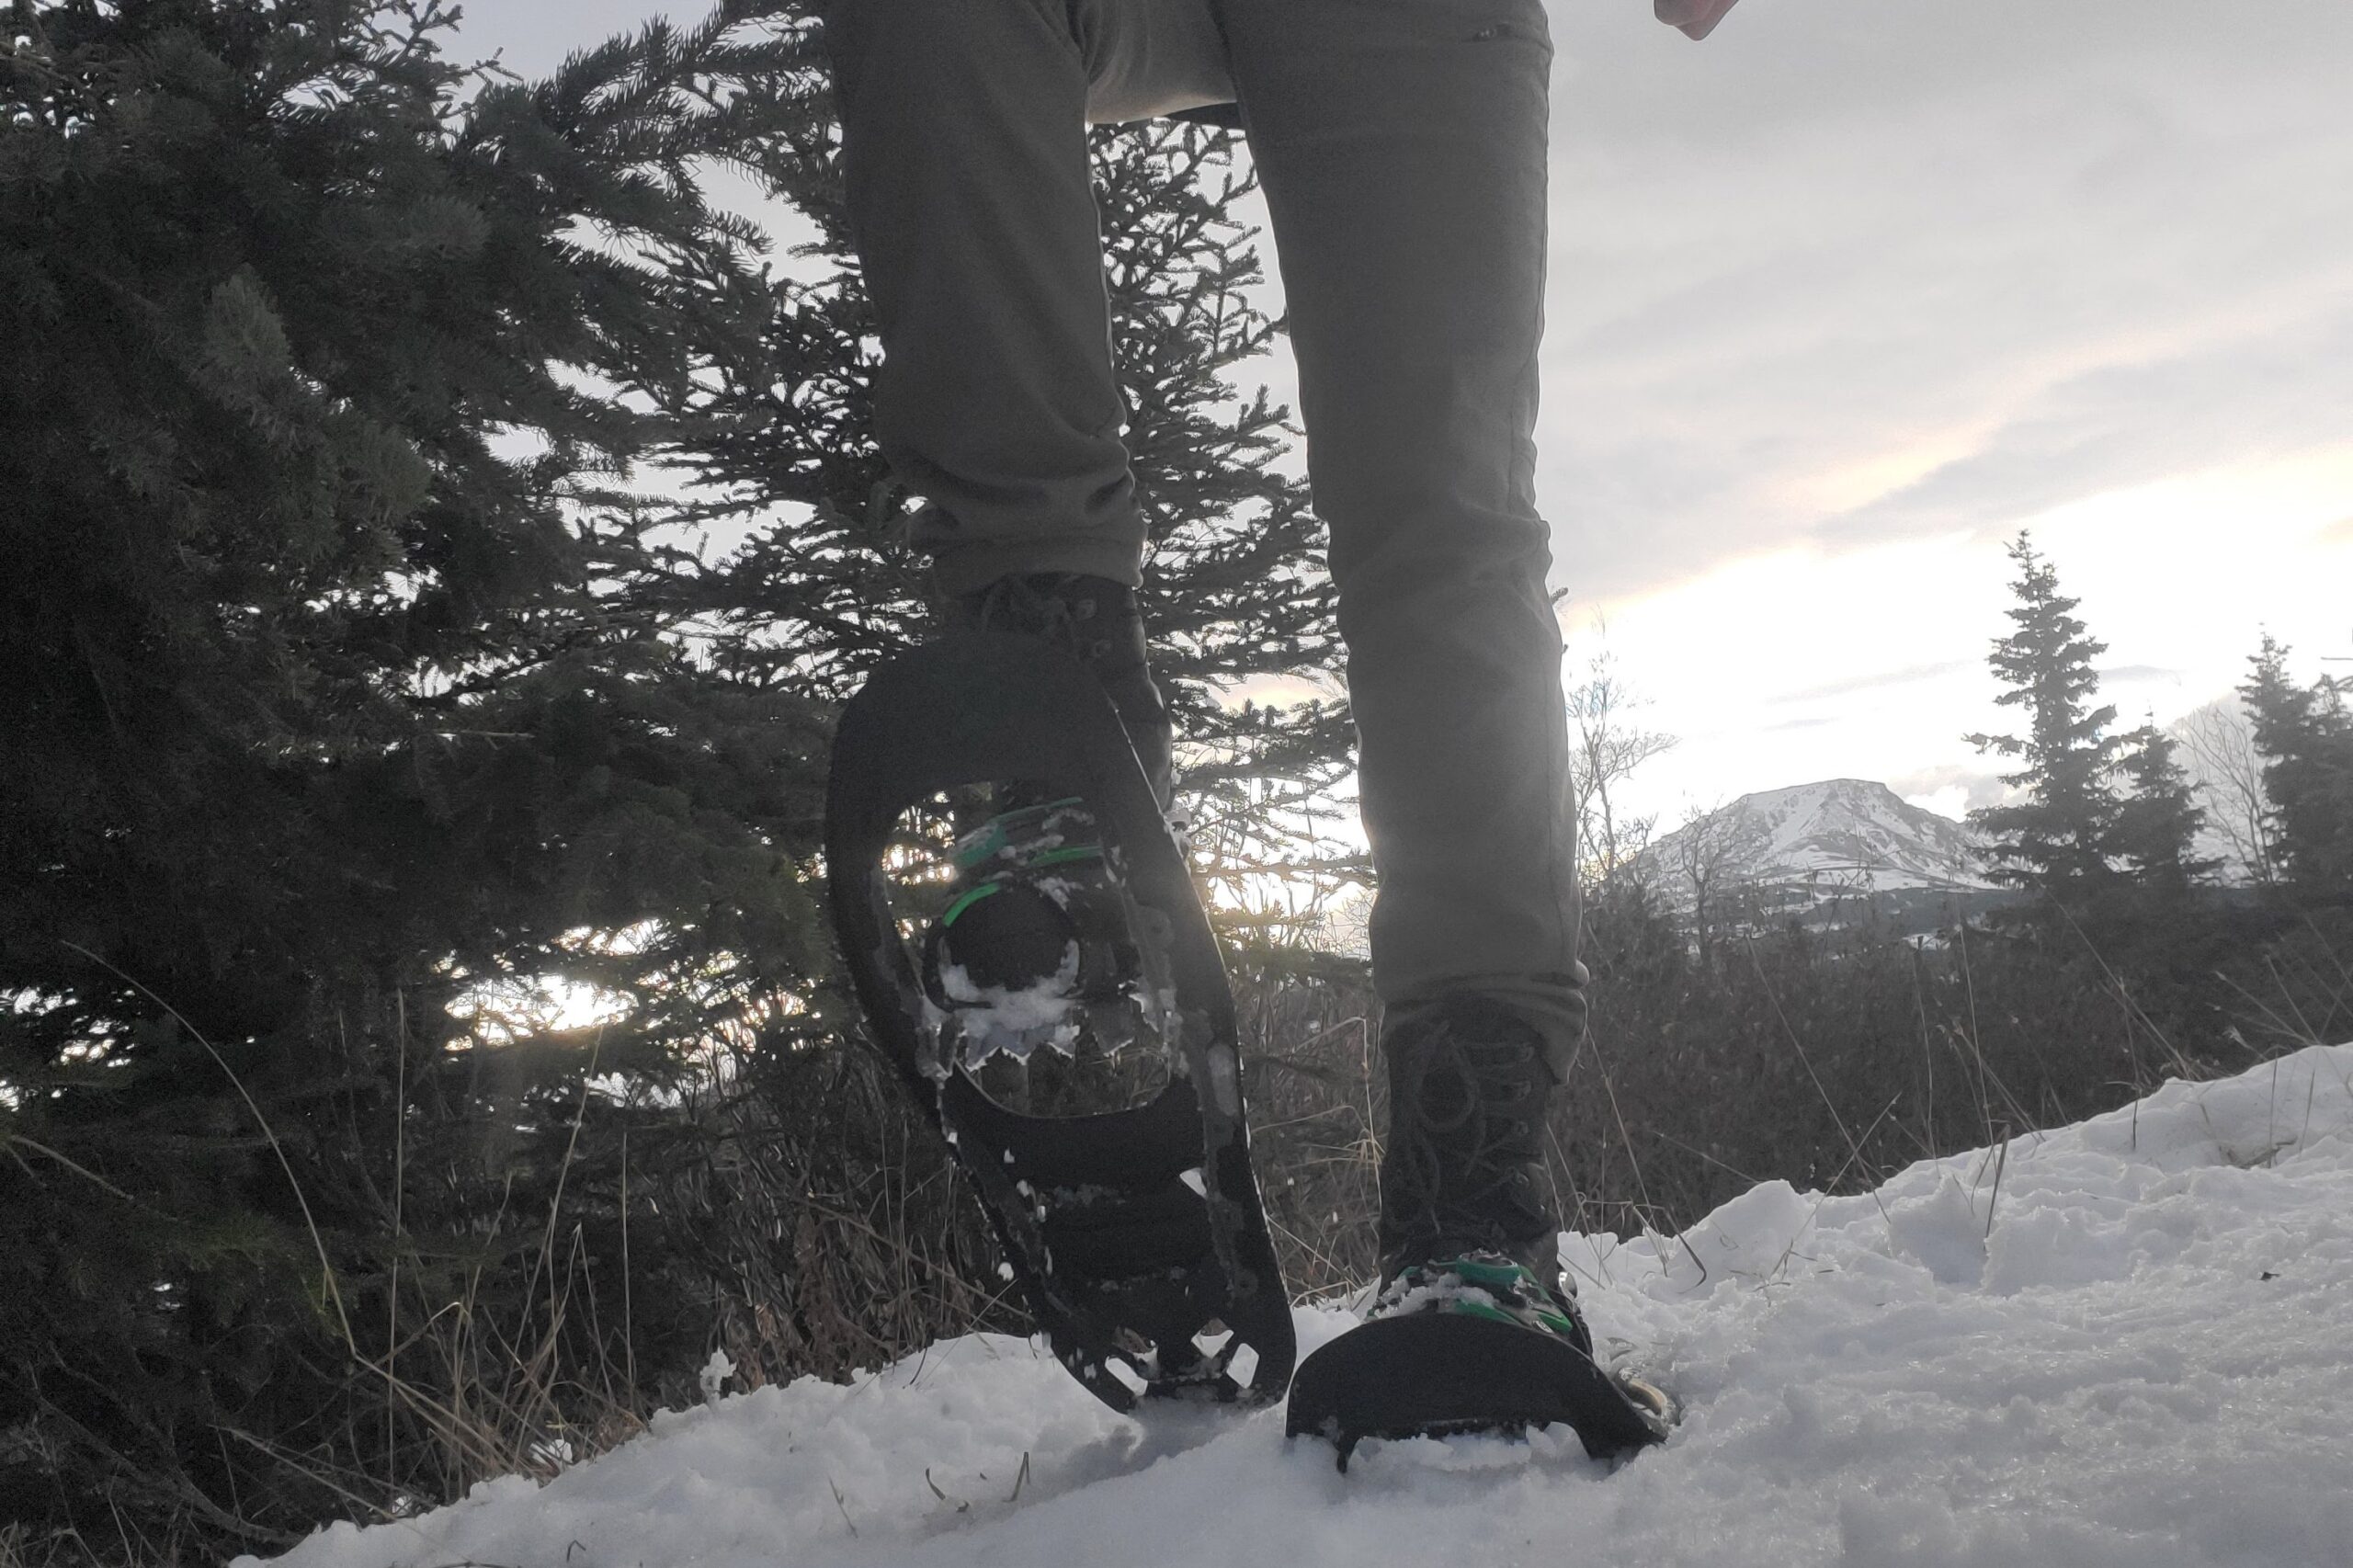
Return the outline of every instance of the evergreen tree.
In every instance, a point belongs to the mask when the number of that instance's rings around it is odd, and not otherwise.
[[[582,1383],[624,1322],[653,1378],[702,1345],[709,1293],[654,1227],[637,1231],[633,1293],[614,1264],[583,1274],[546,1249],[560,1192],[574,1258],[618,1259],[629,1131],[641,1184],[682,1149],[670,1119],[584,1095],[585,1070],[675,1084],[715,1031],[745,1014],[746,975],[813,991],[825,960],[808,876],[825,715],[800,694],[727,688],[702,670],[661,608],[626,592],[663,568],[663,506],[621,486],[630,463],[680,437],[660,398],[705,362],[757,347],[756,234],[704,202],[696,181],[710,161],[756,162],[792,108],[747,90],[776,45],[713,23],[615,40],[536,85],[477,76],[437,52],[449,16],[434,0],[11,0],[0,80],[0,1489],[12,1524],[172,1561],[289,1544],[358,1494],[446,1496],[529,1449],[520,1435],[601,1408]],[[590,1032],[499,1010],[495,991],[550,975],[602,987],[608,1021]],[[527,1402],[502,1401],[490,1381],[529,1358],[540,1381]]]
[[[2025,709],[2026,733],[2021,736],[1976,733],[1964,737],[1978,749],[2021,759],[2023,766],[2003,781],[2028,793],[2024,802],[1972,812],[1969,821],[1992,838],[1985,854],[1996,881],[2056,892],[2083,892],[2105,884],[2113,873],[2109,856],[2120,804],[2110,781],[2119,743],[2106,732],[2117,715],[2113,707],[2089,707],[2098,683],[2092,661],[2107,645],[2089,637],[2086,624],[2072,613],[2079,602],[2060,593],[2055,569],[2033,549],[2029,536],[2022,531],[2007,551],[2019,572],[2012,585],[2018,603],[2006,613],[2015,630],[1995,642],[1987,662],[2005,686],[1996,703]]]
[[[2254,723],[2256,747],[2265,759],[2263,778],[2279,858],[2285,880],[2307,891],[2353,889],[2353,718],[2340,684],[2325,676],[2309,688],[2296,685],[2286,671],[2289,649],[2267,633],[2251,663],[2250,677],[2240,688]]]
[[[2174,738],[2156,727],[2152,720],[2121,738],[2124,750],[2121,769],[2131,788],[2120,805],[2110,844],[2134,884],[2162,895],[2180,896],[2193,885],[2208,881],[2221,861],[2196,856],[2194,845],[2207,816],[2197,801],[2195,787],[2177,759]]]

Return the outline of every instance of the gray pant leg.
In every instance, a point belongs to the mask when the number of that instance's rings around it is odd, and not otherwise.
[[[1547,597],[1548,532],[1533,504],[1533,442],[1545,254],[1549,38],[1540,0],[1218,0],[1252,148],[1270,208],[1298,360],[1313,502],[1328,527],[1358,737],[1362,806],[1380,886],[1370,930],[1374,972],[1383,999],[1400,1010],[1453,991],[1477,991],[1510,1004],[1545,1031],[1557,1072],[1584,1029],[1584,972],[1575,960],[1577,906],[1558,624]]]
[[[1135,585],[1145,535],[1121,433],[1126,410],[1111,368],[1108,311],[1086,144],[1086,122],[1142,117],[1231,97],[1214,22],[1200,0],[833,0],[824,20],[842,123],[848,209],[884,349],[875,401],[876,438],[897,476],[934,504],[915,521],[915,542],[933,557],[939,587],[960,593],[1014,572],[1082,572]]]

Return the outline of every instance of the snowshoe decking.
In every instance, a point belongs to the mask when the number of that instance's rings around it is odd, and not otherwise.
[[[835,929],[869,1023],[869,1038],[948,1138],[978,1194],[1036,1322],[1064,1365],[1108,1406],[1126,1412],[1148,1396],[1267,1401],[1282,1396],[1296,1356],[1289,1307],[1251,1166],[1234,1011],[1220,957],[1182,856],[1104,691],[1077,662],[1030,639],[959,631],[881,668],[843,711],[826,795],[825,845]],[[903,842],[900,817],[912,807],[964,786],[1019,784],[1022,798],[1068,811],[1076,801],[1101,842],[1091,846],[1113,901],[1123,908],[1129,937],[1117,975],[1125,1006],[1148,1036],[1127,1047],[1165,1052],[1166,1085],[1145,1103],[1089,1115],[1043,1117],[1009,1108],[983,1088],[982,1074],[996,1045],[943,986],[935,932],[927,953],[911,949],[907,923],[892,906],[885,858]],[[1016,1020],[1036,1037],[1023,1050],[1053,1051],[1055,1031]]]
[[[1647,1382],[1601,1368],[1592,1355],[1590,1335],[1569,1297],[1544,1292],[1525,1267],[1499,1256],[1478,1255],[1410,1269],[1385,1289],[1368,1320],[1319,1349],[1301,1367],[1290,1396],[1286,1433],[1333,1442],[1342,1472],[1361,1439],[1501,1433],[1563,1424],[1574,1430],[1591,1458],[1614,1460],[1664,1440],[1676,1415],[1673,1401]]]

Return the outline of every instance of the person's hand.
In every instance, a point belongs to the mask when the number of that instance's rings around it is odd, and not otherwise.
[[[1737,0],[1654,0],[1654,13],[1659,21],[1677,28],[1693,40],[1704,39],[1731,9]]]

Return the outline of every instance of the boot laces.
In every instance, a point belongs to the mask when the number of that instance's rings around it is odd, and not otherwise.
[[[1407,1051],[1392,1082],[1392,1154],[1391,1208],[1408,1229],[1447,1238],[1485,1239],[1505,1216],[1550,1224],[1528,1191],[1529,1166],[1541,1156],[1537,1136],[1541,1108],[1540,1046],[1533,1031],[1522,1026],[1495,1030],[1468,1030],[1453,1018],[1443,1018]]]

